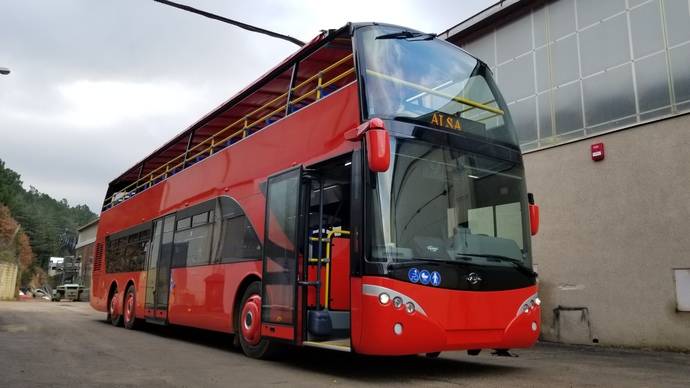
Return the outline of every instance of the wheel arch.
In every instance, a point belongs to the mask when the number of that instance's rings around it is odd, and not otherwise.
[[[116,279],[113,279],[110,284],[107,295],[106,303],[107,319],[110,320],[111,316],[110,311],[110,307],[111,299],[113,296],[116,290],[118,290],[118,284]]]
[[[127,282],[125,287],[124,288],[124,292],[126,292],[129,287],[132,286],[135,288],[135,294],[137,290],[136,285],[133,279],[130,278]]]
[[[110,285],[107,297],[107,302],[109,303],[111,298],[113,295],[115,291],[119,289],[117,280],[113,279],[115,280],[112,280]]]
[[[261,280],[258,274],[253,273],[246,276],[240,283],[235,294],[232,306],[232,323],[231,321],[232,328],[231,332],[236,333],[238,325],[239,313],[241,311],[241,307],[239,305],[243,296],[249,285],[256,281],[260,282]]]

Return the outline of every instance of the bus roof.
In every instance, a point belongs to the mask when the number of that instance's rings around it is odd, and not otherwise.
[[[110,187],[122,185],[136,180],[141,176],[146,176],[148,172],[152,171],[185,152],[189,143],[199,142],[194,137],[205,138],[213,132],[212,128],[223,128],[231,119],[222,115],[230,109],[240,106],[244,103],[250,104],[250,101],[242,101],[270,81],[279,77],[296,62],[312,53],[325,42],[330,40],[345,30],[351,28],[351,22],[344,26],[336,30],[323,31],[309,42],[277,65],[265,73],[256,80],[181,132],[143,159],[139,161],[119,176],[110,182]],[[254,107],[252,104],[247,107]]]

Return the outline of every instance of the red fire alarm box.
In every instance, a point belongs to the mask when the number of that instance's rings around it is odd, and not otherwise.
[[[604,159],[605,157],[605,152],[604,143],[596,143],[591,145],[591,156],[593,161],[600,161]]]

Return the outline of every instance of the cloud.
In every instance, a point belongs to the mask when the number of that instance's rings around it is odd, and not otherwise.
[[[55,86],[56,92],[50,104],[51,108],[44,111],[39,103],[22,106],[3,106],[0,110],[7,118],[45,125],[68,127],[74,129],[95,129],[110,128],[130,122],[148,119],[154,119],[176,114],[181,111],[189,110],[193,107],[197,108],[206,107],[207,101],[204,90],[172,82],[144,82],[105,80],[77,80]]]
[[[69,0],[53,1],[5,0],[0,15],[0,64],[11,69],[13,74],[0,77],[0,158],[22,175],[23,181],[56,198],[67,198],[71,204],[86,203],[97,212],[109,181],[254,80],[298,48],[294,45],[191,14],[150,1],[132,0],[104,1]],[[421,2],[350,0],[346,4],[313,0],[299,1],[257,0],[238,7],[236,3],[222,0],[181,0],[189,5],[290,35],[302,40],[310,40],[322,29],[337,28],[349,21],[383,21],[431,32],[440,32],[489,5],[494,0],[432,0]]]
[[[203,92],[179,84],[170,82],[156,83],[142,83],[104,80],[99,81],[80,80],[60,85],[56,88],[67,106],[64,112],[60,114],[58,121],[74,127],[108,127],[132,120],[138,120],[174,114],[188,106],[198,104],[202,99]]]

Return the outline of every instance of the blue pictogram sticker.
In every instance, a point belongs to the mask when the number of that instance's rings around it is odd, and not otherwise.
[[[431,274],[431,284],[436,287],[438,287],[441,283],[441,276],[439,272],[435,271],[434,270]]]
[[[420,273],[420,282],[425,285],[429,284],[431,275],[430,275],[429,271],[425,270],[422,270]]]
[[[408,272],[408,278],[412,283],[416,283],[418,282],[420,278],[420,274],[418,269],[413,267],[414,268],[410,268]]]

